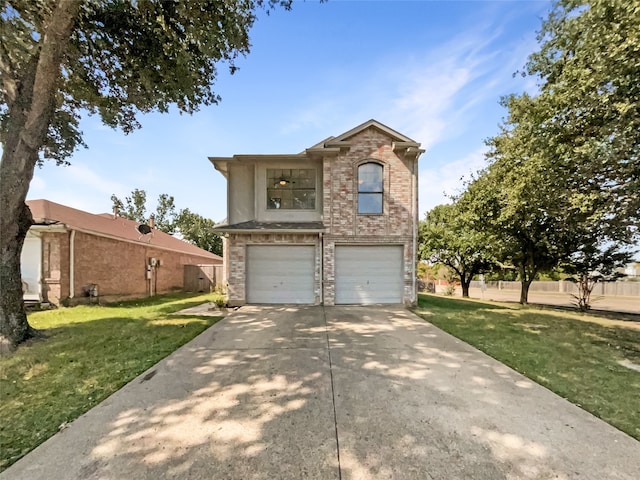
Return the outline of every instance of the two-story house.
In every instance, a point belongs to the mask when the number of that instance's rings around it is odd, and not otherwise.
[[[231,157],[210,157],[210,161],[227,179],[228,224],[215,227],[224,237],[224,269],[230,305],[255,304],[413,304],[416,300],[415,276],[418,216],[418,158],[423,151],[416,142],[373,119],[339,136],[330,138],[297,154],[259,155],[235,155]]]

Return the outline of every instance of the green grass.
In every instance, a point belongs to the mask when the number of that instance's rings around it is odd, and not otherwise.
[[[0,357],[0,472],[55,433],[64,424],[73,420],[103,400],[138,375],[216,322],[220,317],[172,316],[168,314],[212,300],[212,295],[195,295],[176,294],[103,306],[82,306],[30,313],[28,318],[31,325],[45,334],[47,338],[29,341],[8,356]]]
[[[629,362],[640,366],[640,323],[601,317],[564,311],[542,310],[514,305],[446,298],[433,295],[420,295],[417,313],[431,323],[472,345],[628,434],[640,440],[640,372],[622,366],[619,362]],[[621,315],[622,320],[630,317]]]

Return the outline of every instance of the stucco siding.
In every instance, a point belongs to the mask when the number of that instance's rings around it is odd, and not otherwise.
[[[253,165],[233,165],[229,167],[228,182],[228,222],[231,224],[244,222],[255,218],[255,200],[254,193],[255,169]]]

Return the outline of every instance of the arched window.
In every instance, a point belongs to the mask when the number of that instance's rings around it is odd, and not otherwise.
[[[383,214],[383,169],[382,165],[375,163],[366,163],[358,166],[358,214]]]

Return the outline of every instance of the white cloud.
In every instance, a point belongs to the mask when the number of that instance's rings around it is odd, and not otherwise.
[[[119,196],[124,195],[129,193],[129,189],[123,184],[108,179],[96,173],[85,165],[80,165],[72,164],[66,168],[67,178],[70,183],[75,183],[82,188],[89,189],[94,192],[106,194],[108,199],[112,193]]]
[[[110,196],[115,193],[118,197],[129,192],[122,184],[111,180],[108,180],[84,165],[74,165],[63,167],[58,167],[49,163],[44,166],[32,179],[27,199],[37,199],[41,198],[75,208],[93,213],[111,212],[111,205]]]
[[[485,158],[485,153],[487,148],[484,146],[472,152],[463,158],[440,166],[435,167],[429,166],[427,162],[426,167],[420,169],[419,176],[419,212],[423,215],[427,211],[439,204],[451,202],[446,196],[460,193],[464,188],[464,181],[470,179],[471,174],[475,173],[486,165]]]
[[[404,80],[400,83],[399,94],[394,100],[392,117],[395,124],[411,137],[421,142],[424,148],[428,149],[440,141],[454,137],[464,131],[474,113],[473,108],[490,98],[497,101],[499,86],[511,77],[511,66],[499,64],[498,52],[501,46],[494,42],[499,35],[500,29],[487,27],[471,32],[465,32],[438,48],[429,52],[420,62],[413,61],[415,67],[408,64],[400,70],[405,71]]]

